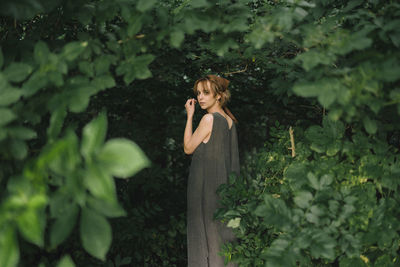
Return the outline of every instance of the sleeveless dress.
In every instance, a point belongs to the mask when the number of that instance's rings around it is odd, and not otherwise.
[[[220,222],[213,220],[213,215],[218,207],[218,198],[216,191],[219,185],[227,182],[228,177],[231,172],[236,172],[239,176],[239,161],[238,142],[235,124],[234,122],[229,130],[228,122],[222,114],[216,112],[211,114],[213,115],[213,124],[210,138],[207,143],[201,143],[194,152],[192,158],[188,182],[187,199],[187,233],[188,267],[224,267],[224,257],[218,255],[222,244],[235,239],[232,231]],[[237,266],[232,263],[226,266]]]

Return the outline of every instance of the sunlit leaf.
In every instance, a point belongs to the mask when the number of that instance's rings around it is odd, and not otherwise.
[[[111,244],[112,236],[111,227],[108,221],[102,216],[87,208],[83,208],[81,213],[80,228],[80,234],[83,246],[86,251],[93,256],[101,260],[105,260],[105,256],[109,249]]]
[[[20,256],[18,244],[16,234],[13,228],[11,227],[3,227],[1,231],[0,232],[0,265],[3,267],[13,267],[17,266],[19,260],[19,256]]]
[[[113,139],[107,142],[106,142],[103,148],[98,155],[98,157],[102,165],[102,169],[106,171],[110,174],[117,177],[124,178],[130,177],[143,168],[149,166],[149,161],[145,155],[142,151],[136,144],[129,140],[125,139]]]
[[[75,267],[75,265],[71,258],[67,255],[68,256],[65,256],[58,262],[57,267]]]
[[[89,123],[83,128],[82,139],[81,152],[87,161],[100,149],[103,144],[105,140],[107,128],[107,118],[105,113],[103,111],[97,118],[93,120]]]

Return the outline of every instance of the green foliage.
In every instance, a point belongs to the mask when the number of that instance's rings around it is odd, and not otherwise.
[[[358,154],[356,149],[341,149],[335,154],[314,148],[314,142],[320,140],[309,138],[309,133],[318,126],[311,126],[304,132],[299,128],[295,128],[296,144],[296,157],[292,158],[282,153],[289,145],[289,133],[283,126],[273,130],[273,135],[263,149],[247,158],[244,171],[241,177],[232,176],[229,184],[221,186],[219,190],[224,208],[216,214],[221,220],[230,220],[234,218],[241,223],[233,227],[238,238],[238,243],[226,245],[224,251],[241,266],[294,266],[298,263],[308,266],[328,265],[338,261],[342,267],[353,263],[359,266],[369,266],[367,262],[380,262],[385,256],[393,263],[398,261],[397,250],[400,226],[395,219],[399,211],[397,207],[398,196],[394,193],[398,185],[388,186],[382,192],[381,176],[382,172],[377,171],[366,176],[365,167],[365,157],[371,157],[362,152]],[[398,161],[398,149],[388,147],[384,152],[384,157]],[[355,132],[351,137],[341,138],[348,146],[358,146]],[[332,131],[332,123],[328,123],[326,117],[321,132]],[[397,170],[393,169],[386,174],[394,178],[397,174]],[[334,144],[336,139],[331,139],[330,144]],[[379,189],[383,195],[377,197]],[[387,234],[382,233],[382,226]],[[386,227],[384,221],[391,225]],[[352,157],[345,156],[352,153]]]
[[[58,256],[69,254],[77,262],[91,261],[89,265],[104,264],[85,258],[80,251],[81,246],[91,255],[112,265],[168,266],[185,265],[185,239],[184,194],[188,160],[182,154],[182,99],[187,98],[194,80],[205,73],[225,74],[231,81],[233,113],[238,117],[242,150],[259,149],[245,159],[243,176],[230,178],[233,186],[221,188],[223,207],[216,216],[235,229],[239,242],[224,246],[223,255],[244,266],[349,265],[396,265],[398,261],[397,191],[399,132],[398,116],[400,112],[399,73],[399,4],[394,1],[220,1],[193,0],[149,1],[86,1],[7,0],[0,3],[0,260],[3,266],[14,266],[31,261],[23,254],[47,252],[41,263],[47,265],[74,266],[68,255],[59,262]],[[288,157],[289,140],[283,126],[270,127],[275,120],[295,126],[296,158]],[[135,140],[151,159],[153,168],[137,173],[150,162],[130,139]],[[134,181],[116,180],[112,177],[125,178],[136,175]],[[260,150],[259,139],[267,140],[265,147]],[[111,243],[111,237],[116,238],[121,245]],[[109,118],[100,110],[108,109]]]

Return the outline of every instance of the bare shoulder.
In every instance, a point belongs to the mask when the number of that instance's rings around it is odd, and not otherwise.
[[[202,120],[203,120],[207,123],[212,123],[213,121],[213,115],[209,113],[205,114],[202,118]]]
[[[213,122],[213,118],[214,119],[212,114],[206,113],[208,114],[205,114],[202,118],[200,122],[200,125],[203,127],[209,128],[212,127]]]

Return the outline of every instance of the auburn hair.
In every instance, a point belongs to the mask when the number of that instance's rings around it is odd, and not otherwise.
[[[228,88],[230,81],[222,77],[214,75],[208,75],[206,76],[201,78],[196,81],[194,85],[193,90],[196,96],[198,94],[198,90],[197,88],[199,83],[205,83],[208,81],[210,82],[210,86],[214,96],[219,95],[222,97],[219,100],[220,105],[231,119],[236,123],[238,122],[236,118],[234,116],[226,106],[229,101],[231,96],[230,92]]]

